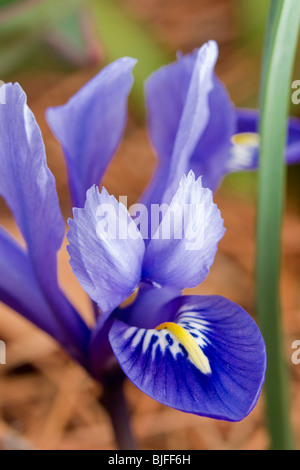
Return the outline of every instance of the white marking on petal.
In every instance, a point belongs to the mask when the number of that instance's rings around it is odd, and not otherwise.
[[[145,329],[138,329],[132,341],[132,347],[136,347],[140,342],[145,332]]]
[[[142,349],[144,354],[146,352],[149,346],[151,340],[153,336],[153,330],[148,330],[145,335],[145,336],[143,340],[143,347]]]
[[[128,327],[130,328],[126,329],[123,335],[123,338],[126,340],[130,338],[134,333],[137,329],[136,327]]]

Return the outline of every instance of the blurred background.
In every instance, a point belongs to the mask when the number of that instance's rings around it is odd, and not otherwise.
[[[136,202],[150,178],[155,165],[155,157],[147,137],[143,90],[143,81],[157,68],[175,59],[176,51],[189,52],[211,39],[218,41],[220,52],[216,72],[226,86],[235,105],[241,107],[258,107],[259,88],[264,31],[269,4],[267,0],[65,0],[0,0],[0,80],[19,82],[28,95],[28,101],[42,130],[47,152],[49,166],[55,176],[63,214],[67,218],[71,213],[65,169],[60,147],[47,126],[44,115],[47,107],[63,104],[89,79],[108,63],[121,56],[131,56],[140,59],[135,71],[135,84],[131,94],[128,124],[123,142],[104,180],[104,186],[116,196],[128,195],[129,204]],[[0,449],[115,449],[116,445],[108,417],[98,402],[99,388],[77,365],[72,363],[51,339],[4,306],[0,304],[0,339],[7,343],[7,365],[0,365]],[[241,423],[225,423],[189,415],[164,407],[144,395],[128,383],[126,390],[134,428],[141,449],[267,449],[270,442],[265,423],[263,395],[254,411]],[[193,292],[223,295],[240,304],[255,318],[254,264],[255,260],[256,173],[240,173],[226,178],[215,198],[221,210],[227,229],[208,279]],[[292,342],[300,339],[300,190],[299,185],[300,167],[296,165],[288,169],[287,199],[283,233],[283,262],[282,283],[283,317],[287,361],[290,367],[291,385],[291,416],[298,448],[300,444],[300,365],[292,365]],[[64,289],[83,315],[89,317],[89,303],[71,271],[64,245],[59,255],[59,276]],[[7,206],[0,200],[0,223],[19,236]],[[298,53],[294,75],[295,80],[300,79],[300,58]],[[300,117],[300,106],[291,106],[291,114]]]

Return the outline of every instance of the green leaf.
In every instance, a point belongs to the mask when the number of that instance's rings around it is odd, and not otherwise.
[[[266,402],[273,449],[289,449],[293,447],[293,442],[289,416],[289,401],[288,380],[283,350],[280,298],[281,244],[282,219],[284,207],[286,172],[284,157],[287,134],[287,122],[291,90],[291,79],[299,31],[300,19],[300,0],[272,0],[270,10],[266,41],[262,77],[261,100],[261,122],[260,126],[261,140],[259,179],[258,218],[257,238],[258,242],[257,257],[257,308],[262,332],[266,342],[268,362],[266,381]]]

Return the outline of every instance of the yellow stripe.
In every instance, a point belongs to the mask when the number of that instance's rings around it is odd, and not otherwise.
[[[155,329],[158,330],[166,329],[175,336],[178,341],[183,345],[189,354],[189,358],[193,363],[203,374],[207,375],[211,374],[211,370],[208,358],[205,355],[199,346],[189,332],[177,324],[172,322],[166,322],[156,327]]]
[[[259,146],[260,140],[259,134],[255,133],[251,133],[250,132],[246,133],[242,133],[236,134],[232,137],[232,143],[239,146],[240,145],[242,146],[257,147]]]

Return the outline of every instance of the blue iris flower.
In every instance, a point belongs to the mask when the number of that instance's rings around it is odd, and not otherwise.
[[[65,226],[60,210],[53,176],[46,165],[45,151],[40,131],[33,115],[26,103],[26,96],[18,84],[5,84],[5,104],[0,105],[0,193],[12,211],[26,244],[26,248],[17,243],[4,229],[0,229],[0,299],[54,338],[97,380],[105,382],[106,378],[119,364],[130,380],[146,394],[167,405],[183,411],[214,418],[236,421],[243,419],[255,406],[264,381],[266,358],[264,341],[256,324],[241,307],[224,298],[216,296],[181,296],[182,289],[200,284],[206,277],[213,262],[218,244],[224,233],[223,221],[211,195],[227,172],[256,168],[258,161],[257,112],[235,110],[223,86],[215,76],[214,69],[218,53],[216,42],[211,41],[193,54],[179,57],[177,62],[161,69],[150,77],[146,85],[150,137],[159,159],[156,171],[142,198],[144,205],[149,208],[154,204],[167,203],[177,225],[181,222],[180,207],[202,207],[201,217],[195,219],[193,209],[187,213],[187,230],[183,238],[154,236],[146,240],[125,207],[103,189],[100,193],[97,187],[121,140],[127,118],[127,100],[132,84],[132,70],[136,61],[130,58],[122,58],[108,66],[78,92],[66,105],[47,110],[48,123],[62,146],[68,171],[69,185],[74,207],[68,233],[70,262],[77,279],[100,310],[93,329],[88,326],[60,289],[57,279],[57,254],[65,234]],[[118,225],[131,231],[131,237],[109,237],[107,231],[99,229],[99,208],[113,208]],[[287,162],[299,160],[300,124],[293,120],[289,127],[289,141],[287,147]],[[201,250],[187,250],[185,246],[191,235],[203,231]],[[155,235],[164,230],[167,217],[151,229]]]

